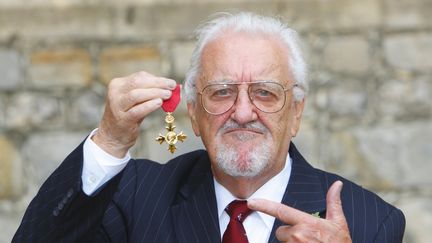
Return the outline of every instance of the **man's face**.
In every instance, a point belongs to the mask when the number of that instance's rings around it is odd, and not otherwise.
[[[196,135],[201,136],[212,162],[212,168],[216,178],[220,175],[224,176],[228,175],[234,177],[254,177],[258,176],[271,177],[278,173],[284,166],[291,138],[295,135],[298,129],[304,102],[293,102],[292,90],[286,91],[286,103],[282,110],[275,113],[265,113],[256,108],[251,102],[247,94],[248,83],[263,80],[277,82],[286,88],[291,87],[293,80],[287,58],[289,53],[280,40],[270,36],[244,33],[237,33],[227,32],[206,45],[203,51],[201,73],[196,83],[197,91],[201,91],[207,84],[229,80],[241,84],[236,102],[230,110],[220,115],[211,115],[202,108],[200,95],[198,95],[196,104],[188,104],[188,110],[191,117],[193,128]]]

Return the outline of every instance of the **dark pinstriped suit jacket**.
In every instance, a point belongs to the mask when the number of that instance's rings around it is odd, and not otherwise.
[[[29,206],[18,230],[13,238],[13,242],[162,242],[220,242],[220,236],[213,180],[207,153],[201,150],[182,155],[163,165],[146,160],[131,160],[124,170],[92,197],[86,196],[81,189],[82,144],[71,153],[54,173],[47,180]],[[401,211],[385,202],[376,195],[336,175],[315,169],[309,165],[292,144],[289,153],[293,160],[291,177],[282,202],[308,213],[319,212],[324,217],[326,205],[325,199],[328,188],[336,180],[341,180],[345,183],[342,192],[342,202],[353,242],[401,242],[404,233],[405,219]],[[274,236],[274,231],[282,223],[276,219],[269,242],[277,242]]]

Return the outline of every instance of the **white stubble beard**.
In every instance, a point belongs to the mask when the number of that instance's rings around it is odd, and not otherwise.
[[[216,139],[218,142],[216,149],[216,160],[218,168],[222,170],[224,173],[234,177],[255,177],[262,173],[268,167],[271,157],[271,135],[268,129],[260,122],[254,122],[244,125],[240,125],[231,120],[229,120],[221,127],[216,135]],[[240,157],[239,151],[235,148],[243,142],[247,141],[253,138],[255,135],[244,134],[240,133],[235,136],[239,143],[237,146],[233,146],[225,143],[226,142],[222,139],[222,135],[228,128],[252,128],[257,129],[265,135],[265,141],[247,149],[245,156]]]

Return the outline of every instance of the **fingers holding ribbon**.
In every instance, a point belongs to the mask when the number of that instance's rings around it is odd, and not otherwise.
[[[164,89],[156,88],[138,88],[136,89],[131,90],[127,93],[123,94],[119,101],[119,106],[121,111],[123,112],[127,112],[131,109],[145,102],[146,102],[157,99],[162,100],[168,99],[171,97],[172,91]]]
[[[124,156],[130,147],[135,143],[139,133],[139,127],[142,121],[152,112],[161,107],[163,101],[171,98],[172,91],[177,85],[175,81],[170,79],[155,76],[142,71],[126,77],[116,78],[111,81],[108,87],[105,110],[97,133],[92,139],[101,147],[106,151],[115,156],[120,157]]]
[[[120,110],[125,112],[134,106],[147,101],[158,98],[165,100],[170,98],[172,90],[174,90],[177,84],[174,80],[160,77],[157,77],[145,72],[141,71],[124,78],[118,78],[113,80],[108,88],[108,98],[119,101]]]

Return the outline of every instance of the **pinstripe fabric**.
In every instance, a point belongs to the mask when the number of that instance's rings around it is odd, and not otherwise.
[[[125,170],[110,181],[94,196],[86,196],[81,190],[82,144],[70,154],[56,171],[49,177],[29,206],[18,230],[13,238],[13,242],[189,242],[220,242],[220,237],[214,188],[209,159],[205,151],[195,151],[178,157],[164,166],[148,160],[131,160]],[[374,194],[336,175],[312,168],[303,158],[292,144],[290,148],[293,164],[290,180],[283,199],[283,203],[310,213],[320,212],[321,216],[325,216],[325,196],[330,185],[337,180],[343,180],[342,202],[352,238],[354,242],[401,242],[404,230],[405,220],[401,211],[386,203]],[[282,223],[276,219],[269,242],[277,242],[274,236],[274,231]]]

